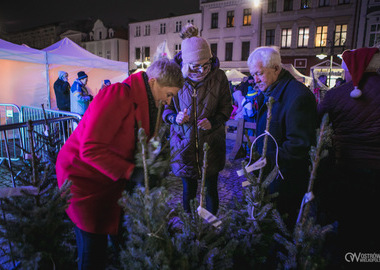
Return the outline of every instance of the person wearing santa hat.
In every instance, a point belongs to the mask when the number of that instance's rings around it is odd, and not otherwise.
[[[321,169],[322,173],[320,184],[321,202],[321,209],[326,211],[326,222],[338,221],[338,233],[336,239],[337,248],[341,253],[336,255],[337,264],[344,262],[344,255],[348,252],[378,252],[380,245],[380,223],[375,212],[380,204],[379,196],[380,186],[380,53],[378,48],[361,48],[356,50],[344,51],[342,65],[345,72],[346,83],[327,92],[323,100],[318,106],[318,113],[320,117],[327,113],[333,128],[333,146],[330,152],[330,158],[331,162],[327,162]]]

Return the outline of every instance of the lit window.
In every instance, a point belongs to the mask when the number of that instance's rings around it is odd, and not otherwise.
[[[227,14],[227,22],[226,27],[234,27],[234,11],[228,11]]]
[[[309,36],[309,28],[307,27],[300,27],[298,31],[298,46],[299,48],[306,47],[308,46]]]
[[[246,25],[251,25],[251,15],[252,11],[249,7],[248,9],[244,9],[243,14],[243,25],[248,26]]]
[[[370,26],[369,39],[369,47],[376,46],[374,45],[380,44],[380,23],[378,24],[373,24]]]
[[[327,36],[328,26],[318,26],[317,28],[315,40],[315,47],[326,47],[327,40]]]
[[[344,46],[346,41],[347,33],[347,25],[336,25],[335,32],[334,42],[334,46]]]
[[[290,48],[291,44],[291,40],[292,30],[289,28],[285,29],[282,29],[281,42],[281,48]]]
[[[311,0],[301,0],[301,7],[299,8],[303,9],[307,9],[311,8]]]

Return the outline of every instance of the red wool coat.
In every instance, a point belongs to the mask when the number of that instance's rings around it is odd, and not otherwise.
[[[135,133],[135,124],[140,121],[149,138],[149,107],[145,84],[141,72],[128,77],[123,83],[116,83],[99,92],[90,105],[76,129],[59,152],[56,167],[58,184],[60,188],[66,179],[72,180],[70,204],[66,212],[75,225],[87,232],[101,234],[117,234],[120,219],[121,209],[117,202],[125,186],[125,179],[129,180],[134,168],[134,155],[136,142]]]

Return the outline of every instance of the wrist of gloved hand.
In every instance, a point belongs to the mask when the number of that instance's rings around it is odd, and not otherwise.
[[[144,169],[140,167],[135,167],[132,174],[130,178],[130,181],[134,183],[139,186],[143,186],[144,184]]]

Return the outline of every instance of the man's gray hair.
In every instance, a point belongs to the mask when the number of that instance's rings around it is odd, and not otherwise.
[[[184,78],[183,78],[180,66],[175,62],[165,58],[154,61],[147,69],[146,73],[149,79],[154,77],[161,86],[170,87],[175,87],[182,88],[184,84]]]
[[[281,67],[281,58],[279,50],[279,48],[274,46],[263,46],[255,49],[250,55],[247,61],[247,63],[248,67],[249,67],[256,64],[256,63],[260,62],[262,63],[264,67],[270,68],[277,67],[275,66]]]

